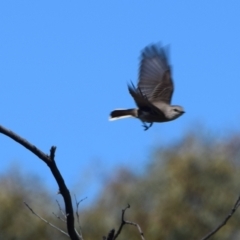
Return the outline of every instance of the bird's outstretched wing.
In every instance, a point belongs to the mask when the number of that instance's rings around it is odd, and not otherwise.
[[[140,90],[145,97],[151,102],[162,101],[170,104],[173,91],[174,87],[173,86],[173,82],[171,78],[171,70],[167,58],[165,49],[157,44],[155,45],[151,45],[144,48],[142,52],[139,73],[138,90]]]

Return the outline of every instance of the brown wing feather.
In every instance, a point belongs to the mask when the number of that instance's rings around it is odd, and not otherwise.
[[[138,89],[140,89],[143,94],[150,102],[157,101],[163,101],[167,103],[170,103],[173,92],[173,82],[171,78],[171,70],[167,58],[165,49],[156,45],[152,45],[145,48],[142,52],[141,60],[140,64],[139,75]]]

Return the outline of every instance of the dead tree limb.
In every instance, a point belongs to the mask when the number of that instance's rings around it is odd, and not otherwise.
[[[74,223],[74,215],[72,203],[71,198],[71,196],[62,176],[58,169],[55,161],[55,157],[56,147],[52,146],[50,150],[50,155],[48,155],[44,153],[35,146],[15,133],[10,130],[7,129],[2,126],[0,126],[0,133],[1,133],[7,136],[26,148],[39,158],[46,163],[53,175],[58,185],[60,194],[62,195],[64,200],[67,219],[67,227],[68,233],[71,239],[74,240],[80,240],[79,236],[78,235],[75,230]]]

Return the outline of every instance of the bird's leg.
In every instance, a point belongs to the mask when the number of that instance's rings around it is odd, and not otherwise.
[[[153,123],[152,121],[148,126],[148,128],[144,131],[148,130],[151,126],[152,128]]]
[[[144,131],[148,130],[153,124],[153,122],[148,125],[144,122],[143,123]]]

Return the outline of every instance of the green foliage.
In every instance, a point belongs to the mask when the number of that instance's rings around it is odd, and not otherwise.
[[[240,154],[240,138],[233,136],[223,141],[218,141],[205,137],[200,138],[195,135],[190,134],[174,145],[166,148],[160,148],[155,151],[144,174],[139,176],[127,169],[120,169],[114,173],[113,177],[106,182],[105,188],[95,205],[90,207],[84,214],[82,221],[83,225],[83,232],[87,239],[95,239],[99,238],[99,233],[105,236],[111,228],[117,229],[120,223],[121,217],[121,209],[130,204],[131,208],[127,210],[125,219],[139,224],[144,232],[146,239],[156,240],[163,239],[173,240],[200,239],[224,220],[230,211],[240,193],[240,168],[237,160]],[[239,224],[240,220],[240,216],[237,211],[233,217],[212,239],[240,239]],[[140,239],[140,235],[135,227],[127,225],[118,239],[129,239],[134,240]]]

